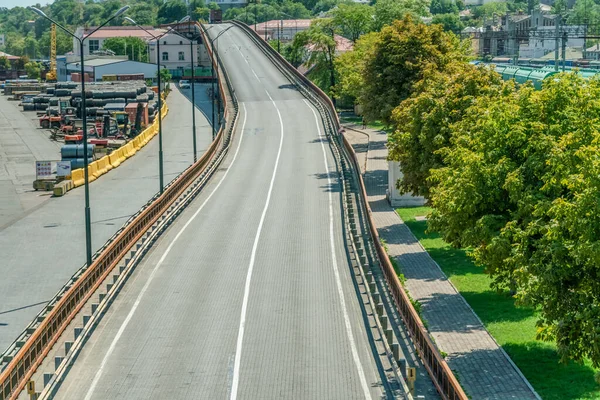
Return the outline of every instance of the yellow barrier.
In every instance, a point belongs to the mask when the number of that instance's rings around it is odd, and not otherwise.
[[[71,172],[71,178],[73,182],[73,186],[76,187],[83,185],[85,180],[84,179],[84,170],[81,168],[77,169],[76,169]]]
[[[96,160],[88,165],[88,178],[89,182],[92,182],[96,180],[96,178],[95,174],[97,170],[98,166],[98,164]]]
[[[107,154],[104,158],[107,160],[105,160],[106,164],[106,172],[107,172],[113,169],[113,167],[111,163],[110,158]]]
[[[105,156],[100,159],[96,161],[97,169],[93,175],[97,178],[104,174],[108,171],[107,164],[108,166],[108,156]]]
[[[127,159],[132,156],[152,139],[158,132],[158,117],[144,131],[134,139],[111,153],[111,154],[93,162],[88,165],[88,174],[89,182],[93,181],[110,170],[117,167]],[[73,187],[81,186],[85,183],[84,171],[83,167],[72,171],[71,176]],[[163,119],[168,113],[167,103],[163,103],[161,115]]]
[[[121,163],[121,161],[119,155],[119,150],[115,150],[108,156],[109,158],[110,163],[112,167],[113,168],[114,168],[118,167]]]

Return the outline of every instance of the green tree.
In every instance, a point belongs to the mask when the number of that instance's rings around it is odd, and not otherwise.
[[[127,55],[130,60],[145,62],[148,62],[146,43],[141,39],[137,37],[116,37],[107,39],[103,43],[103,49],[112,51],[117,55]]]
[[[414,17],[429,16],[429,4],[428,0],[378,0],[374,6],[374,13],[373,30],[379,31],[385,26],[391,25],[394,21],[402,19],[407,13]]]
[[[0,69],[5,70],[10,70],[12,67],[10,62],[6,56],[0,56]]]
[[[168,0],[163,4],[159,7],[158,11],[157,18],[158,23],[165,24],[172,23],[178,21],[187,15],[187,7],[185,3],[181,0]]]
[[[390,26],[384,28],[371,57],[366,62],[364,70],[364,84],[358,101],[363,107],[364,115],[370,120],[381,120],[388,126],[391,122],[391,113],[401,102],[412,94],[414,84],[423,79],[427,71],[442,71],[452,62],[466,59],[467,49],[455,35],[443,31],[440,25],[426,25],[417,22],[409,14],[401,20],[396,21]]]
[[[465,27],[460,18],[457,14],[449,13],[451,14],[438,14],[434,15],[432,19],[432,23],[441,25],[445,31],[453,32],[459,34]]]
[[[341,4],[331,12],[333,18],[333,22],[344,36],[345,36],[354,42],[363,34],[368,32],[372,24],[373,16],[373,11],[371,6],[363,4],[352,3],[354,4]]]
[[[39,79],[41,75],[41,66],[39,63],[33,62],[29,62],[25,64],[24,68],[26,72],[29,79]]]
[[[141,25],[155,25],[156,21],[156,16],[157,11],[151,4],[140,2],[133,5],[129,11],[128,9],[128,15],[136,22]]]
[[[553,77],[545,82],[541,91],[535,91],[530,85],[495,97],[485,97],[469,109],[462,120],[454,125],[453,143],[442,153],[446,166],[432,171],[433,186],[431,199],[434,207],[430,220],[430,228],[440,232],[452,245],[473,247],[472,256],[494,279],[495,287],[514,289],[519,302],[539,310],[538,335],[539,339],[555,341],[563,360],[589,358],[597,369],[600,365],[600,283],[598,276],[600,248],[600,163],[598,159],[600,132],[596,124],[589,123],[600,117],[600,81],[596,79],[586,80],[573,73]]]
[[[489,18],[494,15],[504,15],[508,11],[508,7],[506,3],[500,2],[493,2],[472,8],[474,18],[481,18],[485,17]]]
[[[315,2],[313,6],[308,9],[312,9],[313,14],[318,15],[322,13],[324,13],[335,8],[341,1],[339,0],[320,0],[316,2]]]
[[[292,46],[297,49],[301,47],[307,49],[307,58],[305,64],[310,68],[309,77],[322,89],[332,96],[336,80],[334,62],[335,58],[336,44],[334,37],[336,29],[331,18],[315,19],[308,30],[298,33],[295,37]]]
[[[196,21],[207,22],[209,19],[210,13],[210,9],[207,7],[198,7],[197,9],[196,7],[192,13],[192,19]]]
[[[169,82],[171,80],[172,76],[168,69],[164,68],[163,67],[160,71],[161,84],[165,84]],[[158,77],[158,72],[157,70],[156,76]]]
[[[335,61],[335,67],[339,77],[335,88],[335,92],[338,97],[345,97],[354,103],[363,89],[364,83],[364,70],[366,61],[372,58],[375,49],[380,36],[380,32],[371,32],[360,37],[354,46],[353,50],[344,53],[338,56]]]
[[[429,180],[430,170],[445,166],[441,150],[451,145],[453,134],[453,124],[461,120],[466,111],[484,96],[498,96],[501,91],[506,90],[504,82],[498,73],[486,66],[479,67],[463,62],[457,62],[450,65],[443,72],[435,72],[415,85],[414,94],[394,109],[392,117],[393,123],[393,132],[388,139],[389,159],[399,161],[402,168],[403,176],[397,183],[398,189],[404,193],[408,192],[428,198],[432,182]]]
[[[456,3],[452,0],[432,0],[430,6],[430,11],[432,15],[441,14],[457,14],[459,9]]]
[[[600,6],[593,0],[576,0],[573,8],[569,14],[567,22],[571,24],[579,25],[589,23],[597,23],[600,18]]]

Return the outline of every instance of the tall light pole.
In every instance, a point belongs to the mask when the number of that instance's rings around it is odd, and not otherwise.
[[[159,136],[159,178],[160,194],[164,193],[164,178],[162,134],[162,102],[161,79],[161,67],[160,60],[161,62],[160,45],[160,39],[172,31],[169,27],[167,31],[160,35],[155,36],[147,30],[138,24],[130,17],[124,17],[124,19],[147,33],[150,37],[156,41],[157,45],[156,49],[157,71],[158,99],[158,106]]]
[[[215,97],[215,79],[214,66],[217,65],[217,73],[216,80],[219,81],[219,67],[215,60],[215,55],[217,62],[219,58],[218,53],[218,48],[215,48],[215,43],[220,36],[233,27],[232,25],[218,33],[214,39],[211,39],[208,35],[207,31],[213,27],[207,29],[201,24],[202,29],[203,29],[208,40],[210,41],[211,47],[213,50],[211,58],[211,67],[212,89],[212,93]],[[216,136],[215,118],[215,114],[214,99],[212,99],[212,115],[213,137],[213,141]],[[220,123],[220,98],[221,97],[217,96],[219,103],[218,109],[219,117],[219,125]]]
[[[88,154],[88,141],[87,118],[85,84],[84,51],[84,41],[91,35],[128,10],[130,6],[126,5],[118,10],[114,15],[87,35],[79,37],[51,18],[46,15],[43,11],[35,7],[28,7],[33,11],[40,16],[48,20],[78,41],[80,53],[81,77],[81,109],[83,136],[84,175],[85,212],[86,248],[86,262],[89,267],[92,263],[91,223],[89,187]]]
[[[197,160],[197,150],[196,127],[196,123],[195,116],[196,112],[195,93],[195,82],[194,59],[194,51],[193,47],[195,39],[191,39],[183,35],[174,28],[173,32],[189,41],[190,45],[191,63],[191,74],[192,108],[192,121],[193,125],[192,129],[193,139],[193,154],[194,164]],[[189,15],[178,21],[181,23],[188,22],[188,28],[194,24],[190,21],[191,17]]]

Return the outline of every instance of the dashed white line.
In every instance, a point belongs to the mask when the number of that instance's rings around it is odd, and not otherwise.
[[[360,360],[350,321],[349,315],[347,309],[342,286],[337,260],[334,233],[333,199],[331,191],[328,191],[329,201],[329,212],[330,240],[332,261],[337,289],[344,319],[347,336],[350,344],[352,356],[358,373],[361,386],[366,399],[371,399],[368,383]],[[324,161],[325,169],[327,173],[329,187],[333,186],[327,158],[327,155],[324,144],[324,140],[327,140],[326,136],[322,135],[318,118],[316,112],[305,98],[304,101],[313,113],[319,136],[321,140],[321,145]]]
[[[238,51],[242,57],[242,58],[246,63],[249,67],[251,71],[257,80],[258,81],[260,82],[260,79],[254,70],[250,65],[250,64],[240,49],[241,48],[236,45],[233,46],[238,50]],[[228,30],[225,34],[230,37],[229,38],[231,41],[232,39],[230,36],[230,32]]]
[[[114,350],[116,345],[140,304],[143,297],[154,278],[158,270],[172,249],[174,245],[186,229],[198,215],[219,188],[224,181],[236,160],[240,149],[243,138],[243,134],[245,127],[247,114],[245,105],[243,102],[244,117],[239,142],[235,153],[230,165],[217,185],[194,214],[188,220],[182,228],[178,232],[162,255],[158,262],[152,271],[129,313],[121,325],[103,359],[85,396],[85,400],[90,400],[101,377],[107,362]]]

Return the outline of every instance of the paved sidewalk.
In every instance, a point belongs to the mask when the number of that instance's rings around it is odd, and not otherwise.
[[[446,360],[451,369],[456,372],[465,391],[473,399],[540,399],[535,392],[506,354],[487,331],[477,316],[414,236],[389,204],[386,198],[388,177],[387,148],[387,137],[386,133],[369,129],[363,130],[356,126],[347,126],[368,134],[366,170],[364,174],[366,188],[369,202],[380,237],[387,242],[389,254],[397,259],[407,280],[406,286],[412,297],[422,304],[422,314],[439,349],[448,354]],[[347,137],[355,147],[364,151],[367,135],[362,139],[354,132],[347,130]]]

